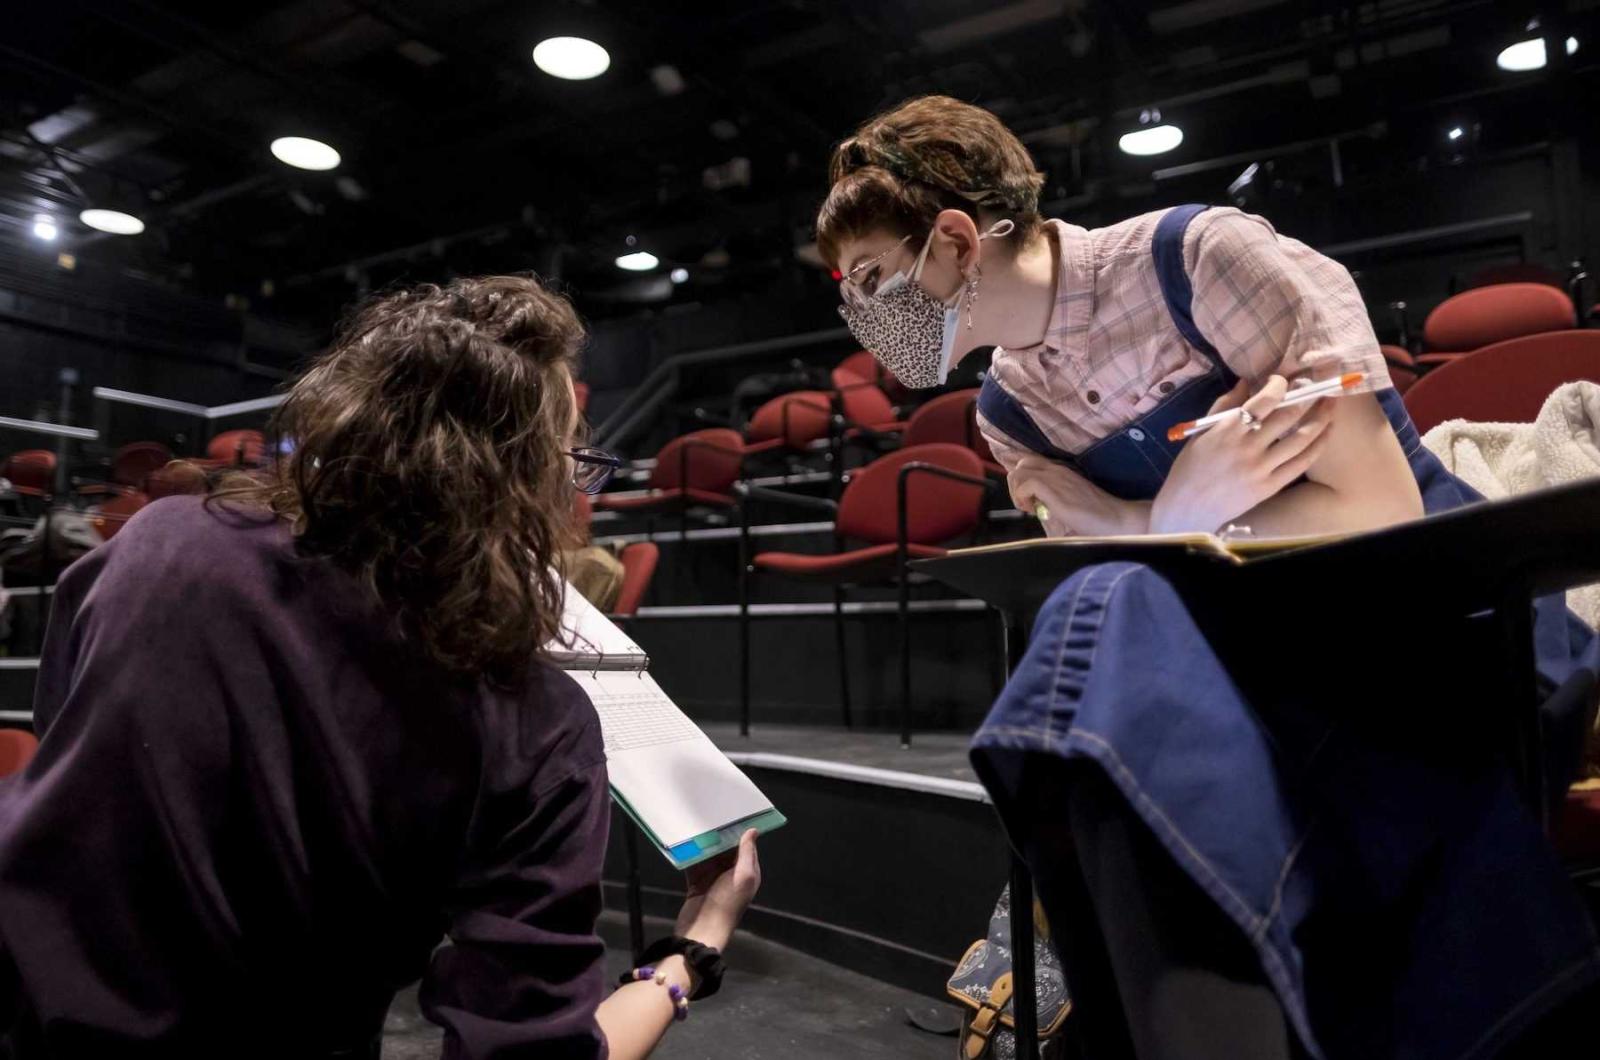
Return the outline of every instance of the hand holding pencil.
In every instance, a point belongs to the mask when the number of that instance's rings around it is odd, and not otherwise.
[[[1292,389],[1276,408],[1283,408],[1328,397],[1340,396],[1351,391],[1366,378],[1363,372],[1353,372],[1320,382],[1303,384]],[[1183,441],[1223,423],[1244,418],[1248,429],[1257,429],[1262,420],[1252,415],[1245,407],[1241,406],[1210,415],[1200,419],[1176,424],[1168,430],[1169,442]]]
[[[1179,426],[1188,438],[1181,446],[1150,511],[1150,532],[1212,532],[1237,520],[1290,486],[1309,471],[1329,444],[1337,403],[1331,397],[1354,392],[1343,376],[1325,391],[1315,383],[1291,388],[1285,377],[1274,374],[1254,390],[1246,380],[1216,402],[1203,420]]]

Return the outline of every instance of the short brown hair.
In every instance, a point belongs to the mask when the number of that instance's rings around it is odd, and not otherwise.
[[[525,276],[494,276],[418,286],[381,295],[355,311],[330,346],[293,385],[275,420],[281,436],[294,442],[293,452],[258,484],[224,488],[213,497],[253,497],[290,522],[301,552],[325,556],[357,576],[425,654],[450,671],[512,685],[558,628],[564,584],[552,569],[569,538],[574,495],[567,449],[575,410],[568,380],[585,332],[570,302]]]
[[[913,98],[869,120],[835,148],[830,164],[830,191],[817,216],[817,243],[824,260],[836,268],[841,243],[880,228],[902,236],[924,233],[943,209],[961,209],[982,223],[1007,217],[1016,224],[1018,247],[1039,230],[1042,220],[1037,203],[1044,180],[1023,144],[992,112],[944,95]]]

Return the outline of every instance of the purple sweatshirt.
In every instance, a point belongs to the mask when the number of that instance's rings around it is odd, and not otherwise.
[[[156,501],[60,578],[34,700],[41,750],[23,774],[0,783],[0,1057],[8,1037],[15,1057],[282,1056],[370,1055],[394,990],[422,976],[424,1012],[446,1028],[445,1057],[596,1058],[606,1053],[594,1016],[603,991],[603,948],[594,931],[608,823],[607,783],[598,721],[585,696],[563,673],[540,664],[516,694],[449,676],[399,640],[353,579],[323,560],[299,556],[283,524],[179,497]]]

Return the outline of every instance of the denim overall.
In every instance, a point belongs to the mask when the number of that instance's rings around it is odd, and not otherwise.
[[[1442,1060],[1490,1057],[1539,1016],[1600,977],[1600,945],[1567,877],[1519,799],[1501,758],[1487,752],[1474,714],[1452,712],[1483,697],[1460,640],[1421,637],[1417,657],[1370,651],[1388,633],[1405,644],[1403,588],[1352,584],[1356,597],[1302,644],[1250,617],[1225,638],[1209,637],[1172,586],[1145,566],[1119,562],[1081,570],[1060,584],[1041,610],[1019,667],[972,742],[972,759],[1018,849],[1028,852],[1037,830],[1061,825],[1022,797],[1023,760],[1031,753],[1092,762],[1105,772],[1177,863],[1248,936],[1301,1044],[1316,1058]],[[1213,362],[1214,371],[1075,458],[1051,446],[1018,401],[987,377],[978,404],[985,417],[1018,443],[1069,465],[1118,498],[1147,500],[1157,494],[1177,453],[1166,429],[1201,415],[1237,381],[1191,319],[1192,291],[1182,263],[1182,234],[1203,205],[1170,210],[1157,225],[1152,248],[1163,293],[1178,331]],[[1536,602],[1534,628],[1547,732],[1578,733],[1600,662],[1600,642],[1555,596]],[[1424,448],[1396,390],[1377,394],[1432,514],[1482,499]],[[1263,647],[1250,656],[1249,640],[1274,637],[1315,676],[1319,661],[1349,657],[1351,676],[1262,682]]]

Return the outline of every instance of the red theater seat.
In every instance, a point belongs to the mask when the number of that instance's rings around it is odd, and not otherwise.
[[[16,452],[9,457],[0,472],[0,476],[9,480],[15,493],[27,496],[43,497],[53,492],[56,466],[56,455],[48,450],[36,449]]]
[[[828,437],[833,406],[833,396],[827,391],[796,391],[775,397],[761,405],[752,416],[745,429],[745,448],[748,453],[759,453],[778,449],[802,451],[813,442]]]
[[[1424,340],[1430,352],[1417,357],[1418,362],[1425,365],[1442,363],[1462,354],[1496,343],[1533,334],[1570,329],[1575,325],[1575,310],[1570,298],[1564,291],[1542,284],[1525,282],[1500,284],[1472,289],[1448,298],[1430,313],[1424,325]]]
[[[32,758],[38,747],[38,741],[30,732],[17,729],[0,729],[0,778],[20,772]]]
[[[257,466],[262,462],[265,446],[264,438],[260,430],[240,429],[221,433],[212,438],[207,447],[207,457],[220,465],[239,466]]]
[[[612,614],[619,616],[631,616],[636,613],[652,581],[659,559],[659,546],[651,542],[636,542],[625,546],[619,557],[623,570],[622,586]]]
[[[146,492],[151,500],[175,495],[204,493],[206,488],[206,470],[195,462],[180,459],[150,473],[146,479]]]
[[[885,543],[838,553],[821,555],[775,552],[758,554],[755,558],[757,569],[797,579],[843,584],[877,581],[893,576],[897,571],[899,559],[898,543]],[[947,552],[944,548],[908,542],[905,555],[913,559],[939,557]]]
[[[755,554],[744,574],[747,579],[756,572],[838,586],[893,580],[899,587],[902,742],[910,744],[910,657],[907,625],[909,601],[906,562],[945,554],[943,543],[974,531],[982,521],[989,484],[978,455],[964,445],[934,443],[904,448],[884,456],[852,475],[837,505],[825,500],[744,486],[748,497],[834,510],[836,540],[864,542],[863,546],[820,555],[772,551]],[[835,619],[838,632],[843,715],[846,726],[852,723],[844,651],[842,595],[835,589]],[[750,627],[747,582],[741,588],[741,656],[744,672],[748,673]],[[748,685],[743,690],[742,717],[749,723]],[[748,519],[744,547],[748,549]]]
[[[134,442],[122,446],[113,457],[110,476],[113,483],[143,490],[147,476],[164,467],[174,459],[171,450],[164,444],[157,442]]]
[[[1396,390],[1403,394],[1416,382],[1420,374],[1419,368],[1412,354],[1402,346],[1384,344],[1379,347],[1386,361],[1391,380]]]
[[[634,512],[684,512],[695,506],[731,507],[737,502],[729,491],[741,472],[744,449],[743,440],[737,432],[724,428],[710,428],[685,435],[671,441],[659,451],[648,484],[648,493],[632,497],[601,494],[594,498],[594,507],[603,510]]]
[[[1421,433],[1449,419],[1463,419],[1475,422],[1533,422],[1550,393],[1566,382],[1585,380],[1600,383],[1600,330],[1573,330],[1545,333],[1497,343],[1457,359],[1426,374],[1404,395],[1405,405]]]
[[[848,382],[838,389],[840,405],[848,430],[855,433],[896,433],[905,425],[896,419],[893,405],[882,389],[871,382]]]
[[[862,350],[851,354],[840,361],[833,371],[834,387],[839,388],[846,384],[841,382],[842,374],[847,374],[860,380],[872,383],[881,389],[895,404],[907,401],[912,393],[887,371],[870,351]]]
[[[134,491],[111,496],[91,510],[89,519],[91,526],[102,539],[109,541],[129,519],[149,503],[150,499],[145,493]]]
[[[976,420],[978,388],[969,388],[941,395],[918,407],[906,423],[902,438],[903,444],[908,446],[939,442],[962,445],[974,451],[984,463],[985,472],[1004,478],[1004,469],[996,462],[991,448],[979,429]]]

